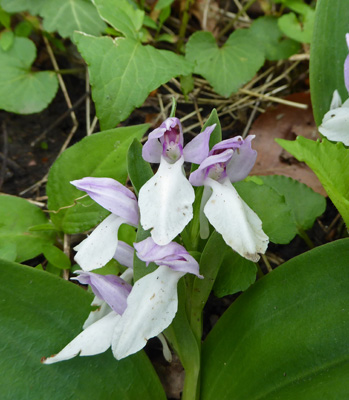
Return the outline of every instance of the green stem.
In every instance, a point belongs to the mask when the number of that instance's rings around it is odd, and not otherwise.
[[[54,73],[63,75],[68,74],[77,74],[83,72],[85,72],[85,69],[83,68],[74,68],[70,69],[62,69],[55,71],[49,71]]]
[[[185,35],[189,19],[189,10],[192,5],[194,2],[194,0],[186,0],[184,9],[180,28],[179,33],[179,38],[177,44],[177,50],[181,51],[182,46],[184,42]]]
[[[315,246],[313,242],[311,240],[308,235],[302,228],[298,228],[298,232],[299,236],[303,239],[310,249],[313,249]]]

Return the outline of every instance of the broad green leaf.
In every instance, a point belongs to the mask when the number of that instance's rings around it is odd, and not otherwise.
[[[257,270],[256,264],[242,257],[231,249],[227,247],[225,254],[217,275],[213,288],[214,293],[217,297],[221,297],[233,294],[241,291],[245,291],[249,286],[255,282]]]
[[[291,39],[283,39],[283,34],[278,26],[278,19],[271,16],[257,18],[251,25],[250,30],[255,36],[255,40],[257,40],[262,48],[264,47],[264,50],[266,59],[274,61],[275,60],[286,59],[299,51],[300,47],[299,43]]]
[[[296,257],[279,267],[252,286],[233,303],[211,331],[203,345],[202,370],[202,400],[209,400],[312,400],[327,399],[346,400],[348,393],[349,354],[348,340],[349,322],[348,304],[349,300],[349,277],[348,273],[349,239],[344,239],[322,246]]]
[[[248,30],[239,29],[232,33],[225,44],[220,49],[213,36],[210,32],[197,32],[192,35],[189,40],[186,47],[186,58],[195,64],[194,72],[203,76],[213,87],[216,92],[223,96],[227,97],[238,90],[242,85],[252,79],[264,62],[264,49],[257,43],[253,34]]]
[[[173,0],[158,0],[155,7],[156,10],[162,10],[162,9],[167,7],[171,5],[175,1]]]
[[[28,11],[34,15],[39,14],[43,19],[43,29],[51,33],[56,31],[63,37],[72,37],[75,30],[81,31],[90,34],[97,35],[104,31],[106,24],[101,20],[95,7],[90,0],[61,0],[57,2],[56,0],[2,0],[2,5],[5,10],[9,12],[17,12]]]
[[[135,138],[130,147],[127,155],[128,173],[130,179],[137,196],[140,189],[153,175],[153,171],[149,163],[144,160],[142,156],[142,144]]]
[[[186,97],[194,88],[194,79],[192,75],[193,74],[191,74],[184,76],[180,76],[180,79],[181,89],[185,97],[188,98]]]
[[[315,11],[309,7],[308,12],[300,17],[300,21],[297,17],[296,14],[291,12],[280,17],[278,21],[278,25],[282,32],[289,37],[294,40],[298,41],[302,43],[310,43],[312,39],[313,31],[315,16]]]
[[[29,37],[29,36],[33,30],[33,24],[32,24],[28,21],[21,21],[21,22],[17,24],[14,30],[14,32],[16,36],[25,37]]]
[[[4,10],[11,13],[17,13],[21,12],[26,11],[33,15],[39,14],[40,11],[46,2],[51,0],[1,0],[1,5]]]
[[[12,45],[15,37],[13,32],[10,30],[5,30],[0,33],[0,46],[2,50],[6,52]]]
[[[69,259],[63,251],[56,247],[52,245],[45,245],[43,249],[43,253],[48,262],[57,268],[62,269],[70,269],[71,265],[71,264]]]
[[[317,3],[314,31],[310,55],[310,82],[312,103],[315,120],[318,126],[320,125],[324,114],[329,111],[333,93],[337,89],[342,97],[343,101],[349,96],[344,84],[344,62],[348,52],[345,36],[349,31],[349,8],[347,3],[342,0],[319,0]]]
[[[182,57],[166,50],[158,50],[151,46],[144,46],[137,41],[130,38],[118,38],[114,40],[109,37],[98,38],[81,34],[75,34],[74,39],[77,44],[78,48],[89,67],[90,80],[92,88],[92,95],[96,105],[97,115],[103,130],[112,128],[128,117],[135,107],[141,106],[150,92],[175,76],[191,74],[191,65]]]
[[[295,222],[298,229],[307,230],[312,227],[317,217],[323,214],[326,208],[326,201],[323,196],[315,192],[306,185],[286,176],[273,175],[269,176],[258,176],[258,179],[262,180],[264,184],[272,188],[281,195],[285,197],[286,202],[290,208]]]
[[[41,358],[58,352],[77,335],[81,332],[82,326],[90,310],[90,306],[93,296],[78,286],[42,271],[12,263],[2,261],[0,265],[0,344],[1,350],[0,368],[2,372],[0,378],[1,399],[6,400],[28,400],[39,399],[62,400],[73,399],[86,400],[95,399],[136,400],[140,398],[146,400],[165,399],[164,393],[156,373],[144,353],[140,352],[121,361],[115,361],[110,350],[103,354],[90,357],[81,357],[51,365],[44,365],[39,362]]]
[[[141,29],[143,22],[145,12],[136,8],[127,0],[94,0],[94,4],[96,5],[98,12],[103,20],[104,20],[112,26],[118,31],[122,32],[126,37],[137,39],[140,37],[137,32]]]
[[[349,163],[349,149],[345,147],[342,143],[332,143],[325,139],[318,141],[314,141],[298,136],[295,141],[288,141],[280,139],[276,139],[279,145],[294,156],[300,161],[304,162],[314,171],[334,204],[342,216],[348,227],[349,225],[349,171],[348,167]]]
[[[128,149],[134,138],[141,139],[149,125],[142,125],[119,128],[95,134],[84,139],[66,150],[57,160],[50,169],[47,185],[48,203],[49,210],[55,210],[59,212],[51,213],[51,218],[55,225],[65,233],[76,233],[85,231],[93,227],[108,215],[107,211],[88,197],[79,200],[75,200],[85,194],[71,185],[70,181],[90,176],[95,177],[108,177],[113,178],[124,184],[127,178],[127,167],[126,158]]]
[[[10,14],[3,10],[3,9],[1,6],[1,0],[0,2],[0,24],[3,25],[6,29],[10,29],[11,27],[11,18]]]
[[[54,97],[58,88],[58,82],[55,73],[46,71],[38,72],[32,72],[30,69],[33,62],[36,57],[36,49],[34,43],[27,38],[15,37],[11,47],[6,51],[0,48],[0,109],[21,114],[27,114],[39,112],[48,106]]]
[[[29,232],[30,226],[47,223],[47,216],[36,206],[21,198],[13,196],[2,195],[0,199],[0,241],[1,245],[0,250],[0,258],[8,259],[19,262],[25,261],[35,257],[42,253],[44,246],[55,241],[55,235],[50,232]],[[15,258],[12,257],[15,253]]]
[[[259,217],[262,221],[262,226],[263,230],[269,237],[270,241],[279,244],[287,244],[294,238],[297,233],[297,231],[290,207],[286,202],[285,197],[276,192],[274,189],[265,185],[259,185],[250,181],[243,181],[241,182],[234,183],[234,186],[242,198]]]

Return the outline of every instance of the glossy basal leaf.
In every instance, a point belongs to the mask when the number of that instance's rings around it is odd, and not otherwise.
[[[257,40],[262,48],[264,47],[265,57],[269,60],[275,60],[286,59],[298,52],[301,47],[299,43],[291,39],[284,39],[281,31],[278,26],[278,20],[276,17],[268,16],[257,18],[251,25],[250,30],[255,36],[255,40]]]
[[[48,262],[54,266],[55,267],[61,269],[70,269],[71,265],[70,260],[64,252],[55,246],[51,245],[47,245],[43,247],[43,253]]]
[[[324,114],[329,111],[331,101],[334,90],[338,90],[343,100],[347,99],[348,93],[344,84],[344,62],[348,52],[345,36],[349,31],[349,8],[347,2],[340,0],[319,0],[317,3],[313,37],[310,55],[310,82],[312,103],[315,120],[318,126],[320,125]]]
[[[235,183],[234,186],[243,199],[259,217],[262,221],[262,226],[263,230],[269,237],[270,241],[280,244],[287,244],[294,238],[297,232],[291,210],[286,202],[285,197],[276,192],[275,190],[265,185],[259,185],[250,181],[244,181]]]
[[[97,35],[104,31],[106,25],[101,19],[95,7],[90,0],[61,0],[57,2],[56,0],[2,0],[2,5],[5,10],[9,12],[17,12],[28,11],[32,14],[39,14],[43,19],[43,29],[51,33],[56,31],[63,37],[71,37],[76,29],[89,34]]]
[[[58,210],[63,207],[72,206],[68,208],[62,209],[57,213],[51,213],[51,218],[55,225],[66,233],[76,233],[85,231],[93,227],[108,215],[107,211],[88,197],[75,201],[86,193],[77,190],[69,181],[89,176],[98,177],[108,177],[113,178],[125,185],[127,177],[127,164],[126,160],[128,149],[134,138],[141,139],[148,127],[147,123],[142,125],[119,128],[98,133],[88,137],[66,150],[57,160],[50,169],[47,185],[48,203],[49,210]]]
[[[110,350],[103,354],[91,357],[81,357],[51,365],[44,365],[39,362],[41,358],[58,352],[81,331],[84,322],[90,310],[90,306],[93,296],[78,286],[42,271],[1,260],[0,267],[0,345],[1,349],[0,368],[2,372],[0,378],[1,400],[24,400],[43,399],[58,400],[77,399],[81,400],[100,399],[120,400],[155,399],[165,399],[164,392],[152,366],[142,351],[119,362],[114,359]]]
[[[47,216],[36,206],[21,198],[13,196],[2,195],[0,198],[0,258],[21,262],[28,260],[37,256],[41,253],[45,245],[53,243],[55,239],[55,234],[48,231],[32,232],[28,231],[31,226],[47,223]]]
[[[227,247],[225,254],[217,275],[213,288],[214,293],[217,297],[221,297],[233,294],[241,291],[245,291],[249,286],[255,282],[257,270],[256,264],[242,257],[231,249]]]
[[[348,167],[349,163],[349,149],[345,147],[342,143],[332,143],[325,139],[318,141],[314,141],[298,136],[295,141],[288,141],[279,139],[275,139],[283,148],[294,156],[300,161],[304,162],[314,171],[334,204],[342,216],[348,227],[349,225],[349,171]]]
[[[92,88],[92,95],[96,105],[96,110],[102,129],[112,128],[128,117],[135,107],[141,106],[151,91],[170,80],[172,77],[191,73],[191,66],[184,58],[169,51],[158,50],[151,46],[144,46],[139,42],[130,38],[118,38],[114,40],[108,36],[99,38],[77,33],[74,38],[79,50],[89,67],[90,80]]]
[[[227,97],[238,90],[241,86],[252,78],[264,63],[264,52],[259,43],[256,43],[254,36],[249,30],[240,29],[233,32],[223,46],[219,48],[213,35],[209,32],[197,32],[192,35],[189,40],[186,47],[186,58],[191,62],[195,64],[194,68],[194,72],[203,76],[213,87],[216,92],[223,96]]]
[[[46,71],[36,72],[31,72],[31,66],[36,57],[36,49],[34,43],[27,38],[15,37],[10,48],[5,51],[0,47],[0,109],[21,114],[27,114],[39,112],[48,106],[54,97],[58,88],[58,82],[55,73]]]
[[[348,339],[349,323],[348,307],[349,299],[349,276],[347,272],[349,255],[349,239],[344,239],[322,246],[296,257],[279,267],[252,286],[235,301],[225,313],[212,330],[203,345],[202,374],[202,400],[292,400],[347,399],[348,391],[349,355]]]
[[[326,208],[326,201],[323,196],[315,192],[309,187],[289,177],[278,175],[272,175],[268,176],[257,176],[266,185],[274,189],[281,195],[285,197],[286,202],[290,208],[297,228],[304,230],[310,229],[313,225],[317,217],[323,214]]]
[[[125,36],[130,38],[139,39],[139,36],[137,32],[141,29],[143,22],[145,12],[136,8],[127,0],[93,0],[93,2],[97,8],[98,12],[103,20],[104,20],[111,25],[118,31],[122,32]]]

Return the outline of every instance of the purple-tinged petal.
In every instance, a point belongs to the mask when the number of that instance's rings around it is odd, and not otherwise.
[[[61,361],[68,360],[78,355],[83,356],[89,356],[99,354],[105,352],[111,345],[113,335],[115,328],[122,317],[112,312],[111,312],[96,322],[89,326],[84,330],[57,354],[47,358],[44,358],[40,361],[44,364],[52,364]]]
[[[206,158],[200,165],[198,169],[191,173],[189,177],[189,182],[194,186],[203,186],[207,173],[207,169],[217,164],[217,165],[222,164],[228,162],[231,158],[233,154],[233,150],[228,149],[220,153],[215,155],[211,155]]]
[[[349,55],[348,55],[345,61],[344,66],[344,76],[345,84],[348,92],[349,94]],[[347,32],[346,36],[346,40],[348,49],[349,51],[349,35]]]
[[[70,182],[72,184],[78,189],[84,191],[95,201],[103,207],[114,214],[123,218],[131,225],[138,226],[139,218],[139,213],[136,196],[128,189],[116,180],[109,178],[101,178],[88,177]]]
[[[74,258],[76,261],[84,271],[90,271],[102,267],[113,258],[117,248],[118,242],[118,232],[120,225],[127,222],[115,214],[111,214],[101,222],[87,238],[82,241],[79,245],[74,248],[77,252]]]
[[[210,155],[214,154],[218,154],[228,149],[236,150],[242,146],[244,142],[244,139],[240,136],[236,136],[232,138],[231,138],[221,141],[213,146],[209,154]]]
[[[130,292],[131,292],[132,286],[127,283],[122,279],[115,275],[102,275],[84,271],[76,271],[75,273],[80,275],[74,279],[79,281],[82,284],[86,284],[90,285],[95,295],[99,298],[105,301],[117,314],[122,315],[126,308],[127,304],[127,298]]]
[[[208,156],[209,152],[209,142],[211,134],[215,128],[216,124],[208,127],[202,132],[198,135],[185,146],[183,150],[183,153],[185,161],[194,163],[199,164]]]
[[[168,163],[163,156],[158,171],[154,176],[143,185],[139,192],[139,205],[141,217],[141,224],[144,230],[151,229],[151,234],[155,242],[160,245],[164,245],[170,243],[184,228],[193,217],[192,204],[195,199],[194,191],[184,174],[183,169],[183,156],[173,164]]]
[[[244,140],[242,145],[235,151],[227,165],[226,172],[231,182],[235,182],[240,181],[246,178],[252,169],[255,163],[257,156],[257,152],[251,148],[251,142],[254,137],[250,135]]]
[[[184,274],[173,270],[165,266],[161,266],[153,272],[136,281],[130,294],[127,300],[127,307],[115,329],[112,341],[112,347],[113,353],[116,359],[122,359],[129,355],[137,352],[144,347],[149,339],[156,336],[169,326],[173,319],[177,311],[178,305],[177,284],[179,280]]]
[[[176,271],[194,274],[202,279],[202,277],[199,273],[199,265],[195,259],[189,254],[183,246],[175,242],[170,242],[169,244],[162,246],[157,245],[151,237],[150,237],[138,243],[134,243],[138,258],[146,262],[147,266],[151,262],[153,262],[160,266],[160,265],[164,265]]]
[[[118,243],[116,251],[113,258],[120,263],[120,264],[129,268],[133,268],[134,250],[134,248],[126,243],[122,241],[118,241]]]

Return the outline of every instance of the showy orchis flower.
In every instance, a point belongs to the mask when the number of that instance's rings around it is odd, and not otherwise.
[[[319,132],[328,139],[332,141],[338,141],[343,143],[344,145],[349,146],[349,98],[343,104],[343,105],[339,94],[337,90],[335,90],[333,96],[331,104],[330,109],[324,116],[321,124],[318,128]],[[344,67],[344,76],[345,84],[349,94],[349,54],[345,60]],[[346,34],[346,42],[349,51],[349,34]]]
[[[183,142],[183,133],[180,121],[176,118],[169,118],[148,135],[148,140],[143,147],[142,155],[145,160],[152,163],[160,163],[158,171],[141,189],[139,193],[139,204],[142,227],[146,230],[151,229],[151,236],[158,245],[165,245],[171,242],[184,228],[193,217],[192,204],[195,198],[194,190],[186,178],[183,168],[184,161],[195,163],[199,164],[207,155],[209,151],[209,138],[216,125],[208,127],[184,147]]]
[[[258,253],[264,253],[268,244],[268,236],[262,231],[262,224],[259,218],[240,197],[231,183],[243,180],[249,173],[255,163],[257,152],[251,148],[251,142],[254,136],[249,136],[245,139],[239,136],[234,138],[222,141],[214,146],[209,153],[208,157],[200,164],[199,168],[190,175],[189,180],[193,186],[205,186],[200,209],[200,234],[202,238],[207,238],[209,234],[209,228],[207,218],[214,228],[220,233],[227,244],[234,250],[247,259],[258,262],[259,257]]]
[[[118,244],[118,231],[121,224],[125,223],[134,226],[138,226],[139,218],[139,211],[136,196],[128,189],[116,180],[109,178],[99,178],[88,177],[70,182],[80,190],[85,191],[93,200],[112,213],[100,223],[90,235],[76,247],[77,252],[75,259],[84,271],[89,271],[99,268],[103,266],[114,257]]]
[[[78,355],[83,356],[100,354],[111,347],[115,358],[121,359],[142,349],[146,345],[148,339],[158,335],[170,325],[178,309],[177,284],[180,278],[186,273],[192,273],[200,277],[198,263],[186,251],[183,247],[176,243],[171,243],[166,246],[158,246],[149,238],[135,245],[138,257],[148,262],[154,262],[160,266],[153,272],[136,281],[132,288],[124,279],[128,271],[120,277],[109,275],[103,276],[90,272],[78,271],[79,275],[76,279],[85,284],[89,284],[97,297],[92,304],[100,306],[98,311],[92,312],[84,325],[84,330],[59,353],[51,357],[42,359],[43,364],[51,364],[56,362],[70,359]]]

